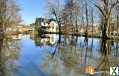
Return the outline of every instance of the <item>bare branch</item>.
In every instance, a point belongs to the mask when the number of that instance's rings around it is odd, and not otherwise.
[[[102,8],[99,6],[95,4],[94,4],[98,9],[105,18],[106,18],[105,14]]]
[[[117,0],[116,2],[112,4],[110,9],[109,10],[108,18],[109,18],[109,14],[110,15],[113,8],[118,4],[119,4],[119,1]]]

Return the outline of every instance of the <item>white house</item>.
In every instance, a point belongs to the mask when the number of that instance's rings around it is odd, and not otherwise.
[[[49,24],[49,27],[51,27],[47,30],[50,32],[57,32],[58,25],[55,21],[51,21]]]
[[[48,19],[48,21],[45,21],[41,22],[41,28],[43,31],[52,32],[57,32],[58,25],[55,20],[51,19]]]

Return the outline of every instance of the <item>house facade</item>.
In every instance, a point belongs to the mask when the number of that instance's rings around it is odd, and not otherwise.
[[[34,26],[38,26],[35,28],[38,28],[40,32],[57,32],[58,31],[57,28],[58,30],[58,25],[56,21],[57,20],[51,19],[47,19],[41,18],[37,18],[35,23],[36,25]]]

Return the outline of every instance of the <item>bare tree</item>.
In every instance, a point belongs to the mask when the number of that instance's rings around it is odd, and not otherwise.
[[[0,28],[4,31],[2,32],[5,32],[7,27],[12,27],[14,24],[14,26],[18,25],[21,21],[21,18],[19,13],[20,9],[16,3],[15,0],[4,0],[0,1],[0,6],[1,4],[0,9],[0,26],[3,28]]]
[[[0,0],[0,74],[1,76],[5,76],[5,63],[4,59],[5,61],[4,57],[4,53],[3,44],[6,37],[5,32],[6,34],[6,29],[7,27],[11,27],[13,25],[17,25],[20,21],[20,16],[18,15],[19,9],[17,8],[19,8],[16,4],[15,0]]]
[[[93,8],[91,8],[91,18],[92,30],[92,37],[93,35],[94,30],[93,32],[94,28],[94,26],[93,28],[94,24],[94,17],[93,12]]]
[[[80,8],[78,2],[78,0],[67,0],[67,2],[64,7],[63,12],[62,18],[64,22],[65,32],[69,31],[67,32],[69,32],[70,29],[72,31],[70,32],[77,33],[78,33],[78,27],[79,19],[78,21],[79,15],[80,10],[79,12]]]
[[[117,26],[117,33],[119,33],[119,4],[116,8],[116,14],[117,18],[116,22]]]
[[[110,22],[110,20],[112,11],[119,2],[119,0],[100,0],[101,4],[95,4],[95,5],[99,10],[101,14],[104,21],[103,20],[103,24],[104,22],[102,31],[103,35],[101,35],[105,38],[107,38],[110,34],[110,30],[109,29],[111,20]]]
[[[87,2],[85,2],[85,9],[86,21],[86,25],[85,32],[86,38],[88,35],[88,31],[89,21],[88,17],[89,19],[88,14],[88,9]]]
[[[21,19],[21,15],[20,17],[19,11],[21,10],[18,5],[17,5],[15,0],[8,0],[7,2],[6,15],[7,13],[6,17],[8,20],[8,26],[7,27],[15,26],[19,24],[22,20]]]
[[[50,11],[48,11],[51,16],[53,15],[53,18],[54,16],[59,26],[59,32],[61,32],[61,14],[62,8],[62,4],[59,4],[61,3],[59,2],[63,0],[55,0],[56,1],[52,0],[54,1],[50,0],[48,2],[48,10]],[[55,3],[54,4],[54,2],[55,2]]]

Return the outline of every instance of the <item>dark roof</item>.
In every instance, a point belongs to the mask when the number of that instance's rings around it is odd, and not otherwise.
[[[46,21],[47,22],[56,21],[56,20],[52,18],[48,19],[42,18],[36,18],[36,22],[42,22]]]
[[[52,18],[47,20],[50,22],[52,21],[56,21],[56,20]]]

